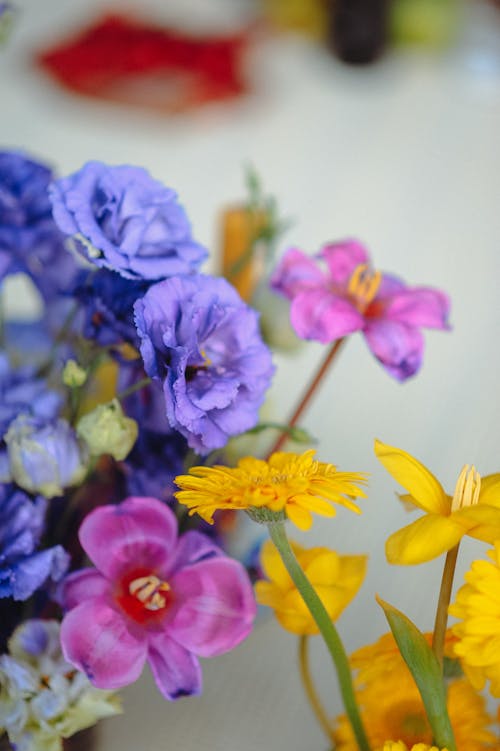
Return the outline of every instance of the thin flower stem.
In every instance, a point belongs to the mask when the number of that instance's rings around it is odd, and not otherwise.
[[[436,615],[434,626],[432,646],[434,652],[440,664],[443,665],[443,659],[444,647],[448,616],[448,609],[451,597],[454,575],[459,548],[459,543],[448,552],[446,558],[443,571]]]
[[[287,422],[289,429],[294,427],[308,406],[316,390],[339,351],[345,340],[346,339],[342,338],[335,341],[331,349],[330,349],[303,395],[294,412]],[[283,432],[273,446],[268,456],[280,450],[283,446],[289,437],[289,432]]]
[[[328,739],[331,743],[332,737],[332,730],[330,722],[317,693],[311,675],[309,665],[309,643],[308,636],[304,635],[299,637],[299,661],[300,675],[306,696],[319,724],[322,728]]]
[[[347,656],[337,631],[321,600],[304,573],[294,554],[287,537],[284,523],[280,521],[274,521],[267,524],[272,539],[292,580],[314,619],[324,640],[335,666],[345,710],[350,722],[360,751],[371,751],[365,732],[355,697],[351,673]]]
[[[118,393],[115,397],[120,401],[122,401],[134,393],[149,385],[153,380],[149,377],[145,377],[143,378],[126,389]]]

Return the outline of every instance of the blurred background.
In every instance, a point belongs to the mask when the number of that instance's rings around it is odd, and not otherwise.
[[[302,423],[318,440],[319,457],[344,469],[370,472],[370,491],[361,519],[340,511],[335,521],[317,519],[305,544],[327,544],[343,552],[370,553],[369,573],[360,594],[338,623],[349,651],[374,640],[387,629],[373,597],[377,593],[403,610],[425,630],[432,627],[442,562],[406,569],[387,566],[383,549],[385,537],[410,520],[396,499],[395,485],[373,456],[373,437],[408,450],[433,470],[450,493],[463,463],[474,463],[482,475],[500,470],[499,335],[500,217],[500,9],[493,2],[465,0],[118,0],[23,0],[17,0],[8,37],[0,48],[0,132],[2,148],[22,149],[65,175],[90,159],[140,165],[178,192],[199,239],[213,251],[208,270],[220,268],[222,209],[245,199],[244,169],[251,164],[290,225],[278,244],[278,255],[291,245],[312,253],[329,240],[358,236],[369,247],[375,267],[395,273],[411,283],[444,288],[452,298],[452,333],[428,332],[424,365],[419,375],[403,385],[393,382],[370,355],[360,335],[351,338]],[[250,639],[233,653],[205,664],[205,694],[170,706],[156,693],[149,675],[125,692],[125,716],[100,724],[101,749],[155,751],[254,750],[297,751],[325,746],[303,697],[295,665],[296,641],[269,618],[262,618]],[[322,358],[322,346],[310,343],[291,353],[276,355],[277,373],[265,418],[284,421],[307,379]],[[320,644],[314,644],[314,664],[324,702],[333,714],[340,710],[336,686]],[[36,302],[22,280],[15,279],[7,289],[11,316],[36,316]],[[457,586],[479,546],[464,539],[456,578]]]

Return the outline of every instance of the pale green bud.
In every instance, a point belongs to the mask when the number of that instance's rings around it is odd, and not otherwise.
[[[82,386],[85,382],[87,378],[87,371],[83,368],[73,359],[69,359],[65,365],[62,374],[63,383],[70,388],[77,388]]]
[[[137,438],[138,428],[136,421],[126,416],[123,411],[119,401],[115,399],[110,402],[98,406],[79,420],[77,426],[77,433],[87,444],[92,455],[97,456],[109,454],[118,461],[124,460],[131,450]]]

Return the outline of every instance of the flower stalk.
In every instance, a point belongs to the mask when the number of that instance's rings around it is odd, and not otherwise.
[[[443,659],[444,647],[448,616],[448,609],[450,602],[454,575],[459,548],[458,544],[447,553],[444,566],[434,626],[432,648],[441,666],[443,666]]]
[[[329,741],[331,741],[332,729],[327,713],[323,707],[314,685],[310,671],[309,664],[309,640],[307,635],[303,635],[299,637],[299,645],[298,654],[300,675],[306,696],[313,712],[319,724],[322,728]]]
[[[341,694],[345,710],[352,727],[359,751],[370,751],[369,745],[355,697],[352,677],[347,656],[337,631],[318,595],[310,583],[295,556],[288,540],[284,523],[280,521],[267,523],[270,536],[277,549],[288,572],[315,621],[324,640],[330,654],[336,670]]]

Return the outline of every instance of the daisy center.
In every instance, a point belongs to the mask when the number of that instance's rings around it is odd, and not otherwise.
[[[352,300],[359,311],[363,312],[375,297],[378,291],[382,279],[382,275],[380,271],[372,271],[367,264],[361,264],[356,267],[349,280],[347,291]]]
[[[166,593],[170,591],[170,586],[155,575],[149,575],[136,578],[130,582],[128,587],[129,593],[139,601],[145,609],[153,612],[164,609],[168,605],[168,600]]]
[[[458,478],[455,489],[452,501],[451,510],[455,511],[461,508],[476,505],[479,500],[481,485],[481,478],[474,466],[465,465],[462,470]]]

